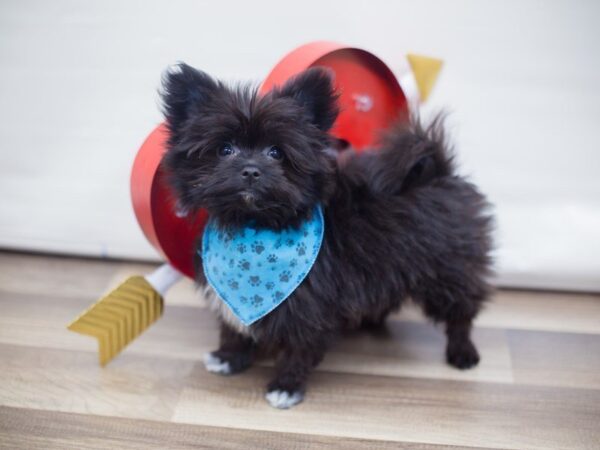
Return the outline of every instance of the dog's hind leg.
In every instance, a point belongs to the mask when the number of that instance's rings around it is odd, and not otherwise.
[[[443,322],[446,327],[447,342],[446,353],[447,362],[454,367],[461,369],[466,369],[477,365],[480,359],[478,352],[471,339],[472,323],[488,293],[484,287],[474,289],[451,289],[444,282],[432,282],[428,287],[422,287],[413,292],[413,299],[422,306],[425,314],[436,322]]]
[[[478,364],[480,357],[476,348],[470,337],[472,324],[472,319],[467,319],[463,320],[453,321],[446,320],[446,332],[448,340],[446,351],[446,358],[449,364],[460,369],[468,369]]]

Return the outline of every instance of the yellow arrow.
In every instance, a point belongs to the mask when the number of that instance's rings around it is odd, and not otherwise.
[[[407,58],[414,74],[419,92],[421,101],[425,101],[429,96],[437,79],[444,62],[440,59],[414,54],[407,54]]]

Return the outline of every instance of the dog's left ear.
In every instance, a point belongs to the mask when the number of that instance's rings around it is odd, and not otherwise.
[[[293,77],[284,84],[279,93],[280,97],[291,97],[304,108],[311,122],[323,131],[328,131],[332,126],[336,119],[339,112],[339,108],[337,102],[338,98],[333,81],[333,71],[323,68],[315,67],[308,69]]]
[[[163,106],[163,112],[171,133],[173,139],[191,116],[199,111],[210,102],[211,97],[217,92],[220,87],[219,83],[211,78],[209,75],[184,63],[179,63],[169,68],[163,75],[161,94]]]

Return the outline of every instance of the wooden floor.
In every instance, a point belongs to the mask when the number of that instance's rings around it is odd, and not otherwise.
[[[181,282],[168,295],[164,317],[104,369],[99,368],[94,339],[66,331],[65,326],[84,308],[129,274],[149,272],[153,265],[0,253],[0,448],[113,448],[235,448],[286,449],[319,447],[356,448],[445,448],[450,447],[588,449],[600,449],[600,296],[512,291],[500,291],[478,321],[474,336],[483,358],[478,368],[463,372],[448,367],[444,361],[444,337],[442,331],[424,322],[417,310],[409,308],[390,319],[388,337],[359,334],[347,336],[331,351],[312,378],[305,402],[290,411],[273,410],[263,399],[264,387],[272,369],[266,362],[241,375],[225,378],[205,372],[200,360],[203,353],[216,347],[218,325],[189,282]]]

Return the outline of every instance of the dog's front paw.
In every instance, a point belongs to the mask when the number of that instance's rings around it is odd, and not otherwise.
[[[203,356],[203,360],[206,370],[210,372],[219,374],[224,375],[228,375],[232,374],[232,369],[231,364],[227,361],[222,359],[217,356],[213,353],[205,353]]]
[[[276,389],[268,392],[265,397],[269,404],[274,407],[280,409],[288,409],[303,401],[304,396],[303,392],[298,391],[289,392],[289,391]]]
[[[249,367],[252,363],[252,352],[225,352],[220,350],[204,354],[203,359],[204,364],[207,371],[224,375],[231,375],[241,372]]]
[[[446,355],[448,363],[453,366],[460,369],[467,369],[476,366],[480,359],[477,349],[470,340],[462,340],[457,342],[449,343],[447,348]]]

